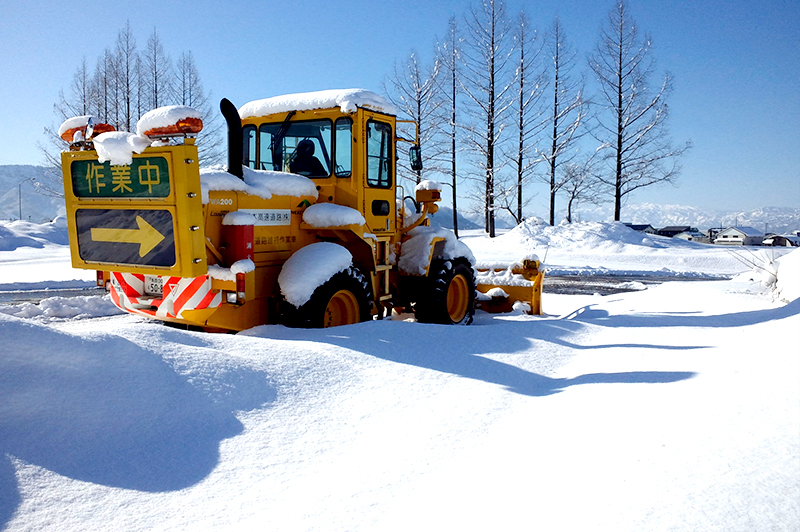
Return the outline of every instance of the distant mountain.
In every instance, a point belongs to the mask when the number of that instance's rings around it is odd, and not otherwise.
[[[723,211],[707,210],[685,205],[661,205],[650,203],[624,205],[622,212],[623,221],[636,224],[649,224],[656,228],[677,225],[688,225],[703,230],[714,227],[749,226],[764,232],[784,233],[800,229],[800,208],[780,207],[767,207],[750,211]],[[582,206],[578,217],[580,221],[607,221],[613,219],[612,204],[593,207]]]
[[[431,225],[434,227],[453,229],[453,212],[451,207],[440,207],[436,214],[431,215]],[[481,227],[474,221],[466,217],[460,213],[457,214],[459,229],[469,230],[478,229]]]
[[[0,165],[0,219],[9,220],[20,219],[20,210],[23,219],[38,223],[52,220],[58,215],[63,215],[65,211],[64,198],[49,196],[41,193],[41,189],[36,186],[34,182],[45,183],[53,187],[51,175],[48,168],[42,166],[22,165]]]

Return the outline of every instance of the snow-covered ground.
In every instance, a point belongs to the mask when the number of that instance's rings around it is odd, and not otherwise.
[[[52,223],[39,224],[22,221],[0,221],[0,291],[89,287],[95,285],[95,272],[71,268],[69,244],[65,217],[58,217]]]
[[[498,263],[536,252],[552,272],[656,275],[668,282],[639,291],[609,296],[543,294],[545,316],[477,314],[473,326],[448,327],[388,319],[322,331],[263,326],[235,335],[194,334],[119,313],[103,298],[45,299],[39,305],[0,306],[0,528],[11,530],[626,530],[798,530],[800,519],[800,250],[726,249],[640,235],[618,225],[588,223],[557,227],[522,226],[493,240],[474,234],[464,237],[481,263]],[[95,274],[70,269],[62,228],[4,223],[0,223],[0,290],[76,282],[91,286]]]

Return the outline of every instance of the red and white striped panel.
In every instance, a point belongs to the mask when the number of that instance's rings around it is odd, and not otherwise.
[[[171,277],[164,285],[163,299],[156,313],[157,317],[180,317],[184,310],[215,308],[220,306],[222,302],[222,291],[215,292],[211,290],[211,280],[207,275],[194,278],[183,278]]]
[[[122,310],[131,313],[149,316],[154,316],[154,312],[136,308],[134,307],[141,304],[139,298],[144,295],[144,275],[127,273],[111,272],[110,279],[110,292],[111,298],[115,305]]]
[[[184,310],[215,308],[220,306],[222,302],[222,291],[215,292],[211,290],[211,280],[207,275],[194,278],[164,277],[162,298],[154,298],[144,293],[144,275],[138,274],[111,272],[111,298],[115,305],[126,312],[145,316],[161,318],[180,318]],[[156,306],[156,310],[151,309]]]

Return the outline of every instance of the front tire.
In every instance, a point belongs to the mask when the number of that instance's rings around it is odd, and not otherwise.
[[[453,324],[471,324],[474,313],[475,289],[475,278],[473,269],[465,259],[456,259],[451,261],[439,260],[432,261],[426,282],[423,283],[414,308],[417,320],[424,323]]]
[[[285,302],[284,323],[290,327],[313,328],[324,328],[351,324],[369,320],[371,292],[369,282],[364,274],[356,268],[351,266],[335,275],[316,289],[309,300],[299,308]]]

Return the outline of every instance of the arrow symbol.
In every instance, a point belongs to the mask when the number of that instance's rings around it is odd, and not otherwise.
[[[139,256],[144,257],[165,238],[162,234],[140,216],[136,216],[137,229],[91,228],[91,237],[93,241],[98,242],[126,243],[139,244]]]

